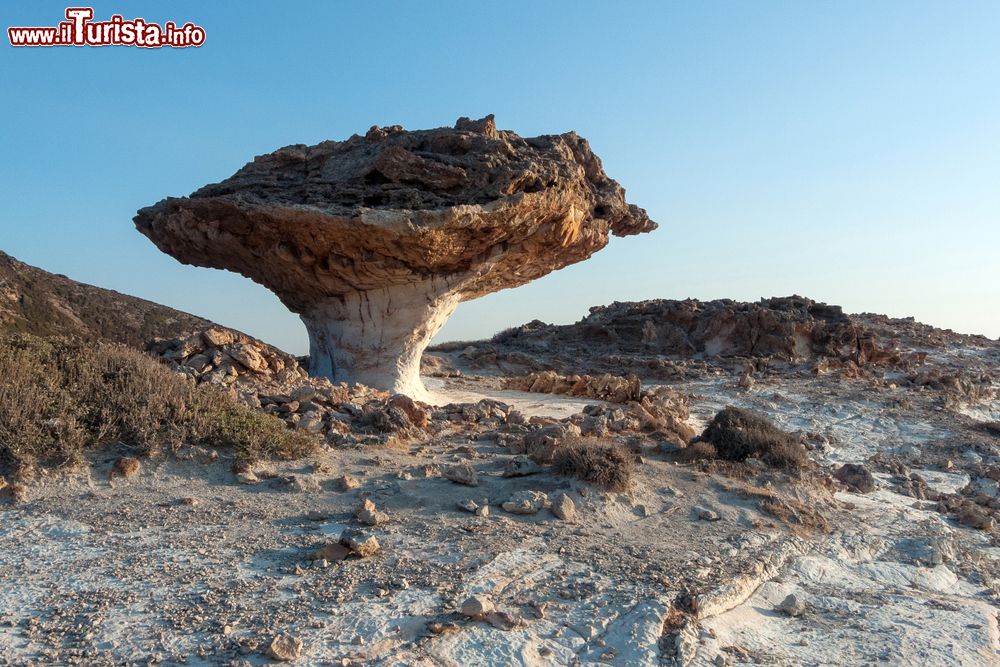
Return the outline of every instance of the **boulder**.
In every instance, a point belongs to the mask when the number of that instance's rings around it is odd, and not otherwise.
[[[874,491],[876,487],[876,480],[872,474],[865,466],[858,464],[844,464],[834,472],[834,476],[837,480],[842,482],[851,490],[855,492],[864,494]]]

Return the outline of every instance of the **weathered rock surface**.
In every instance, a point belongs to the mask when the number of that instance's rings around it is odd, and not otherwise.
[[[464,344],[460,350],[446,344],[434,348],[438,351],[459,351],[463,367],[488,370],[497,369],[509,376],[529,371],[527,378],[510,380],[512,388],[598,397],[601,392],[615,401],[622,391],[597,379],[605,375],[637,375],[646,379],[683,380],[706,372],[705,363],[716,367],[727,363],[743,372],[742,387],[752,386],[758,379],[744,359],[809,365],[818,374],[834,371],[853,377],[872,367],[907,368],[920,364],[926,354],[900,351],[907,346],[892,336],[894,329],[867,315],[846,315],[840,307],[797,296],[763,299],[757,302],[678,300],[653,300],[638,302],[619,302],[591,308],[588,315],[573,325],[550,325],[537,320],[499,333],[490,340]],[[982,380],[931,376],[911,379],[915,383],[965,386]],[[913,335],[923,341],[941,340],[920,330]]]
[[[656,227],[641,208],[626,203],[622,187],[608,177],[586,141],[574,133],[523,138],[510,131],[497,131],[492,116],[476,122],[460,118],[455,127],[421,131],[373,127],[366,135],[310,146],[292,145],[256,159],[224,182],[207,186],[184,198],[169,198],[138,212],[134,224],[160,248],[186,264],[234,270],[268,287],[305,322],[310,335],[311,372],[338,381],[353,381],[422,398],[425,393],[418,374],[421,353],[460,301],[523,284],[592,255],[606,245],[610,234],[622,236],[651,231]]]
[[[506,388],[541,393],[550,393],[592,398],[619,403],[636,400],[640,398],[640,379],[636,376],[624,377],[606,374],[600,376],[580,375],[563,376],[553,371],[543,371],[516,378],[509,378],[505,384]]]

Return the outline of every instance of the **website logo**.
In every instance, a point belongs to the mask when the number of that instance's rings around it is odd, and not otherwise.
[[[171,20],[161,25],[138,18],[127,20],[118,14],[112,15],[108,21],[93,21],[94,11],[89,7],[71,7],[64,10],[66,19],[51,27],[9,27],[7,31],[11,47],[97,46],[134,46],[142,48],[176,48],[199,47],[205,42],[206,29],[189,22],[179,26]]]

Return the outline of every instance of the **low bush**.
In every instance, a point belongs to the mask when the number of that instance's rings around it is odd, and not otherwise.
[[[314,438],[287,429],[281,420],[243,406],[213,387],[199,386],[145,355],[120,344],[92,343],[21,335],[0,342],[0,467],[19,469],[39,463],[65,465],[80,463],[86,448],[119,441],[145,454],[160,447],[173,447],[186,443],[232,448],[238,461],[246,462],[267,457],[292,458],[307,455],[315,445]]]
[[[775,467],[790,469],[800,469],[806,465],[809,460],[804,446],[793,436],[780,429],[763,416],[739,408],[727,407],[718,413],[702,434],[701,440],[714,446],[718,458],[734,461],[743,461],[750,457],[756,457]]]
[[[629,488],[635,468],[635,455],[622,445],[613,441],[580,438],[557,448],[553,458],[553,467],[557,473],[579,479],[596,485],[611,491],[621,492]]]

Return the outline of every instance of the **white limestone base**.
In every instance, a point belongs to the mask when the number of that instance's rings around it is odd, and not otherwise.
[[[310,340],[310,375],[327,377],[336,382],[360,383],[373,387],[407,395],[415,400],[428,401],[429,395],[419,376],[421,355],[433,337],[454,311],[460,300],[444,280],[432,279],[423,282],[352,293],[318,302],[300,316],[307,328]]]

